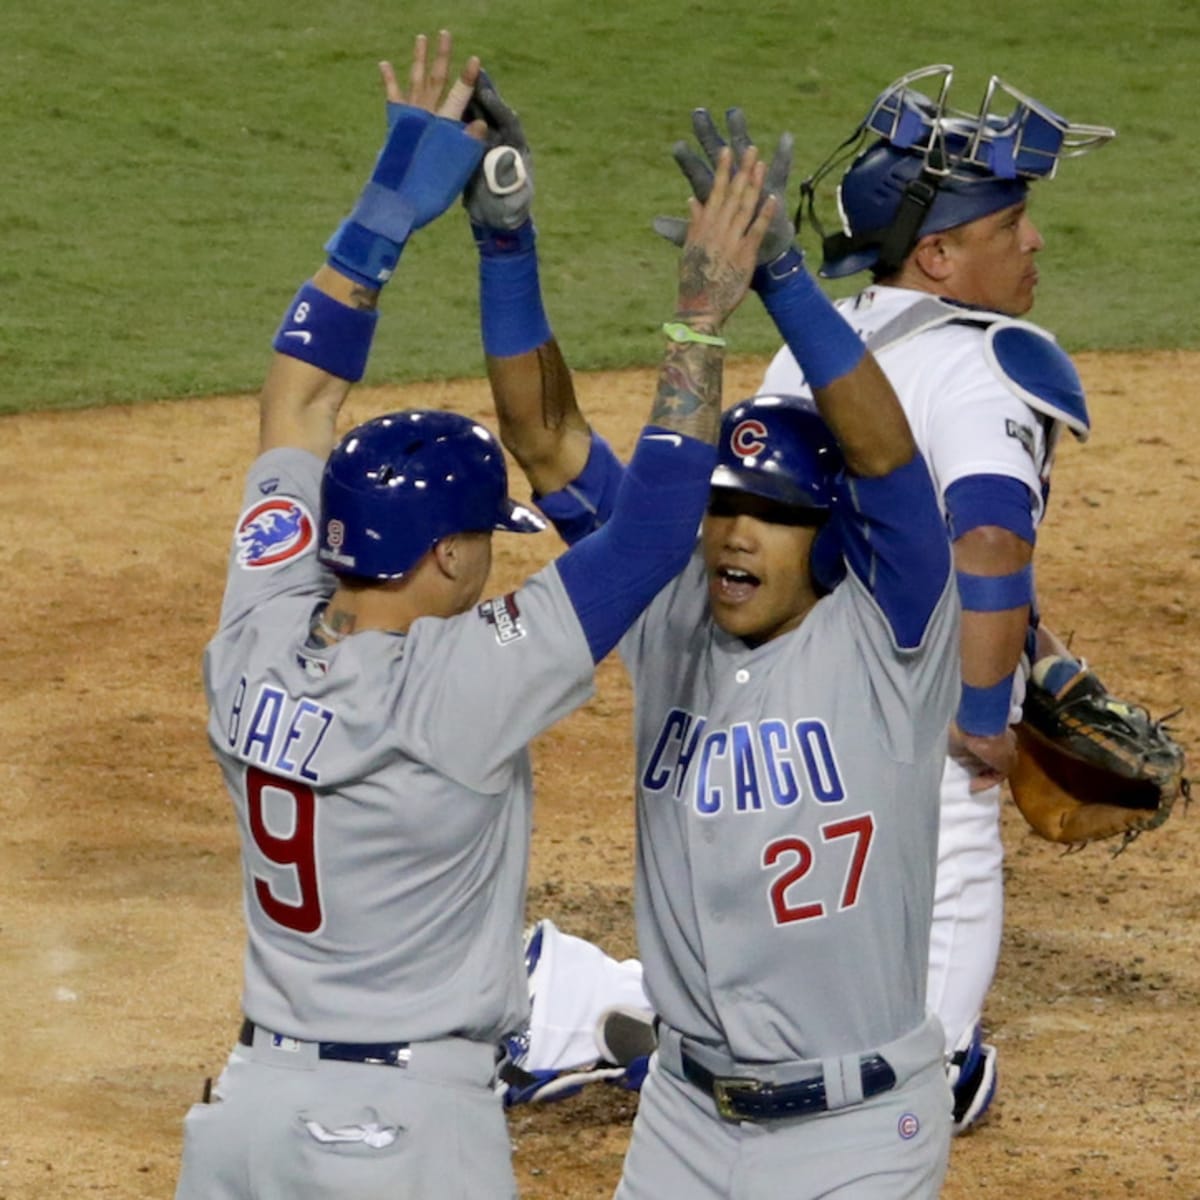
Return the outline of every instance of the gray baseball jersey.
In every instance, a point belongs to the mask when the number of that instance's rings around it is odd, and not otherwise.
[[[241,841],[247,931],[243,1011],[257,1024],[292,1038],[348,1042],[423,1041],[453,1035],[494,1042],[529,1019],[521,941],[532,797],[528,740],[590,696],[594,665],[583,630],[552,564],[518,590],[451,619],[421,618],[405,636],[367,631],[322,650],[308,640],[312,618],[334,589],[334,578],[316,563],[314,534],[322,463],[302,451],[283,449],[264,454],[252,467],[233,544],[220,626],[205,653],[204,676],[210,714],[208,733],[236,811]]]
[[[726,1047],[737,1062],[781,1062],[870,1050],[916,1029],[925,1019],[925,973],[936,854],[938,786],[947,727],[958,696],[957,598],[949,575],[919,647],[902,649],[870,591],[853,571],[791,631],[754,649],[719,630],[708,616],[703,564],[698,554],[684,573],[660,594],[621,645],[637,692],[638,934],[648,993],[664,1022],[691,1037]]]

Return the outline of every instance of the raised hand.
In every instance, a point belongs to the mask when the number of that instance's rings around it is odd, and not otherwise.
[[[792,164],[794,141],[792,134],[784,132],[780,137],[765,177],[763,195],[776,197],[776,209],[759,249],[758,263],[771,263],[788,251],[794,243],[795,231],[787,212],[786,191]],[[673,148],[673,156],[692,188],[695,196],[702,201],[707,198],[713,185],[714,171],[722,150],[727,146],[707,108],[697,108],[692,115],[693,130],[705,156],[701,156],[685,141],[677,142]],[[743,110],[735,107],[728,110],[726,116],[730,137],[728,146],[732,149],[735,161],[740,161],[752,144]],[[661,216],[653,221],[654,230],[676,245],[683,245],[688,223],[678,218]]]
[[[482,119],[486,125],[485,141],[488,147],[482,163],[464,191],[464,203],[473,224],[486,230],[511,231],[518,229],[529,220],[534,192],[531,151],[518,115],[501,97],[487,74],[481,71],[466,115]]]
[[[718,330],[744,297],[759,258],[761,246],[777,210],[778,201],[772,196],[761,199],[767,172],[753,145],[745,149],[735,172],[731,148],[723,146],[718,152],[710,190],[704,200],[694,196],[689,199],[690,219],[687,225],[679,270],[677,317],[697,328]]]
[[[450,32],[442,29],[439,33],[436,54],[431,68],[428,63],[428,40],[425,34],[416,35],[414,42],[407,89],[401,88],[392,63],[386,60],[380,62],[379,68],[386,95],[389,129],[393,126],[404,108],[417,109],[453,120],[462,120],[480,74],[480,62],[477,56],[470,57],[453,83],[447,88],[453,44]],[[468,130],[475,136],[483,137],[484,127],[482,121]]]
[[[380,63],[388,105],[388,136],[376,160],[373,172],[355,207],[327,245],[330,266],[357,283],[377,290],[391,277],[408,237],[443,213],[462,192],[482,156],[485,124],[480,120],[465,128],[461,120],[479,74],[479,58],[472,56],[454,83],[447,86],[452,42],[449,32],[442,31],[432,69],[428,64],[428,43],[423,34],[415,38],[407,91],[401,89],[390,62]]]

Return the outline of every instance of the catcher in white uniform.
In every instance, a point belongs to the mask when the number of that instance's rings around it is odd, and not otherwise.
[[[509,497],[502,447],[484,426],[451,412],[406,411],[364,422],[335,443],[335,420],[353,382],[362,377],[376,323],[376,302],[412,234],[487,181],[483,121],[462,122],[480,68],[476,58],[450,83],[450,36],[443,33],[431,68],[424,38],[418,38],[406,91],[385,64],[389,133],[358,203],[327,244],[328,259],[287,308],[261,397],[259,455],[247,476],[218,630],[204,653],[209,739],[232,801],[240,833],[247,935],[241,1036],[214,1088],[186,1115],[179,1200],[295,1200],[299,1197],[511,1198],[515,1193],[508,1135],[495,1086],[499,1045],[529,1020],[521,941],[532,803],[528,740],[589,697],[594,668],[656,593],[689,561],[714,464],[720,393],[707,344],[669,343],[659,395],[604,530],[581,541],[511,594],[479,603],[489,573],[493,529],[534,532],[544,524]],[[751,153],[720,170],[708,204],[696,208],[680,270],[677,302],[719,326],[744,296],[775,201],[759,205],[764,172]]]
[[[620,1197],[929,1196],[938,1191],[948,1156],[951,1103],[942,1064],[943,1032],[924,1000],[936,849],[937,789],[958,683],[958,603],[945,528],[932,485],[895,396],[861,342],[807,275],[785,216],[764,240],[753,284],[806,366],[815,400],[761,396],[726,412],[700,544],[687,568],[659,594],[620,645],[637,695],[638,935],[648,997],[659,1018],[659,1042],[642,1094],[620,1189]],[[539,371],[491,371],[503,436],[533,483],[540,506],[570,543],[604,525],[625,469],[579,414],[556,352],[545,348]],[[693,310],[668,336],[720,348],[718,327]],[[792,141],[784,135],[767,174],[772,193],[785,185]],[[716,186],[710,169],[695,183],[696,207]],[[734,151],[744,154],[750,142],[738,115]],[[713,154],[717,181],[730,152],[722,146]]]

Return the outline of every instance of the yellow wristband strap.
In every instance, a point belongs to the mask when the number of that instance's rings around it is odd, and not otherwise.
[[[726,346],[726,341],[723,337],[706,334],[695,330],[683,322],[665,322],[662,327],[662,331],[673,341],[679,343],[696,343],[720,347]]]

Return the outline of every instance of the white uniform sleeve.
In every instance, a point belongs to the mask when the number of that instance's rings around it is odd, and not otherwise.
[[[807,395],[809,391],[802,372],[789,348],[785,344],[776,354],[769,365],[758,390],[760,394],[771,395]]]
[[[905,405],[913,431],[942,497],[956,481],[972,476],[995,475],[1013,478],[1024,484],[1030,492],[1035,524],[1040,519],[1043,501],[1043,476],[1046,464],[1046,440],[1043,422],[992,372],[979,349],[977,331],[938,331],[917,342],[940,342],[937,355],[925,350],[926,370],[919,401]],[[892,352],[885,351],[880,362],[888,371]],[[913,352],[907,345],[896,350],[897,357]]]

